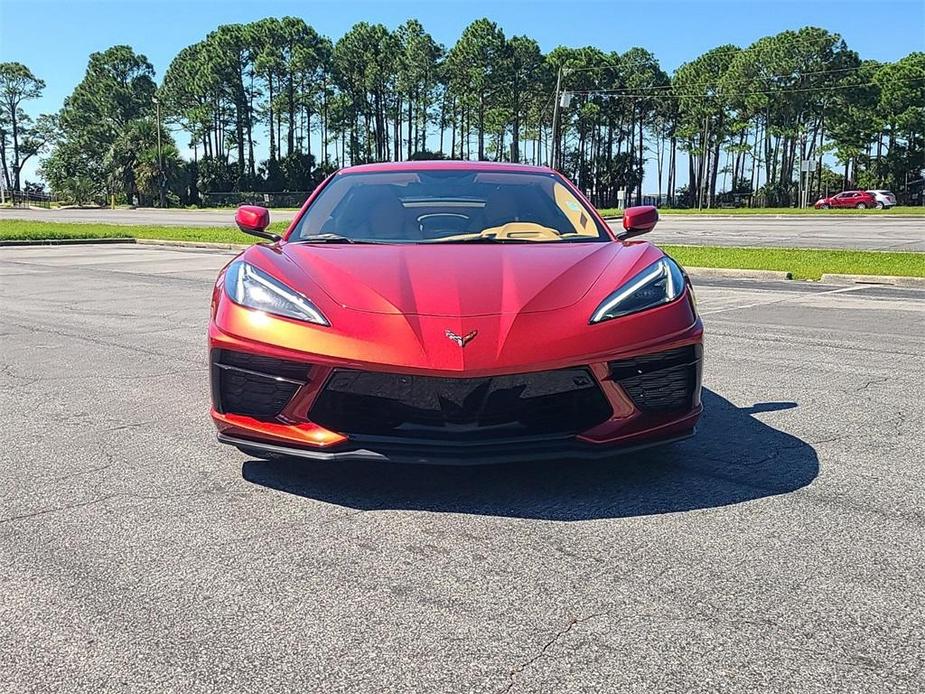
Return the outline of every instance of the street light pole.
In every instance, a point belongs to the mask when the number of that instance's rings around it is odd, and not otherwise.
[[[798,193],[797,208],[801,209],[803,206],[803,180],[805,164],[805,140],[801,141],[799,174],[798,181]]]
[[[164,174],[162,152],[160,103],[158,98],[154,96],[153,101],[156,107],[157,150],[158,164],[158,177],[159,205],[163,209],[166,205],[164,186]]]
[[[558,129],[561,84],[563,72],[561,65],[558,70],[555,92],[555,98],[552,129],[552,145],[550,157],[550,167],[556,170],[558,161]]]
[[[709,137],[709,115],[705,116],[704,131],[704,136],[701,166],[701,179],[698,194],[698,210],[702,210],[705,184],[709,169],[708,165]]]

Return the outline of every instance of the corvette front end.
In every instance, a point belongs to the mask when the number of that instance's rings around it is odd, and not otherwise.
[[[578,192],[562,206],[576,222],[602,235],[582,243],[513,242],[515,232],[545,239],[553,222],[510,221],[501,227],[505,243],[469,243],[466,236],[450,250],[441,243],[389,243],[327,235],[314,242],[289,241],[251,247],[224,270],[215,285],[209,333],[212,412],[220,441],[260,457],[290,456],[323,460],[383,460],[414,463],[478,464],[520,460],[598,458],[689,437],[701,413],[702,327],[688,280],[674,262],[649,243],[608,239],[595,212],[582,208],[574,215]],[[443,214],[455,225],[459,216],[486,214],[471,197],[440,198],[450,213],[434,213],[427,201],[402,189],[402,204],[421,222]],[[418,163],[414,172],[439,165]],[[452,171],[464,163],[443,164]]]
[[[329,460],[360,459],[424,463],[476,464],[528,459],[605,457],[620,452],[689,437],[701,412],[702,328],[688,293],[679,301],[656,309],[659,323],[678,326],[662,339],[650,334],[628,342],[626,335],[640,335],[632,323],[653,321],[652,314],[613,320],[585,341],[583,354],[566,355],[579,340],[546,334],[544,327],[552,316],[522,316],[507,337],[523,356],[493,368],[475,357],[480,340],[488,352],[503,317],[481,317],[467,322],[467,333],[478,333],[463,349],[445,336],[445,318],[418,317],[419,329],[446,343],[438,348],[472,360],[474,369],[458,363],[455,370],[434,370],[432,361],[386,363],[372,342],[364,354],[354,338],[326,335],[327,340],[306,340],[319,348],[312,353],[275,346],[281,336],[310,330],[282,319],[228,303],[219,310],[210,328],[213,415],[222,441],[252,452]],[[387,333],[390,319],[378,317]]]

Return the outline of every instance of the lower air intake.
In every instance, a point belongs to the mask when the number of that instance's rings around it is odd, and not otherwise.
[[[702,348],[699,344],[609,363],[611,376],[630,397],[638,409],[645,411],[663,411],[689,409],[694,405],[694,399],[699,383]]]
[[[213,404],[219,412],[238,414],[260,419],[271,419],[279,415],[301,386],[308,381],[310,366],[306,364],[245,353],[218,349],[211,352],[211,369]]]
[[[350,370],[335,370],[313,406],[310,419],[326,428],[350,434],[464,441],[473,439],[572,435],[605,421],[613,413],[597,382],[586,368],[576,368],[535,373],[476,378],[448,378],[379,373]]]

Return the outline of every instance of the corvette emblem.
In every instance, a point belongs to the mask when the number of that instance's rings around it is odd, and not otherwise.
[[[478,331],[474,330],[464,336],[459,335],[448,329],[445,332],[446,337],[453,341],[461,348],[463,348],[477,336]]]

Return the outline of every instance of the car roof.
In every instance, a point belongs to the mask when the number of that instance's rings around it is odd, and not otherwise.
[[[355,165],[341,169],[338,174],[368,173],[377,172],[406,172],[436,170],[498,171],[547,174],[554,173],[553,169],[543,166],[536,166],[505,162],[474,161],[462,160],[419,160],[419,161],[385,162]]]

